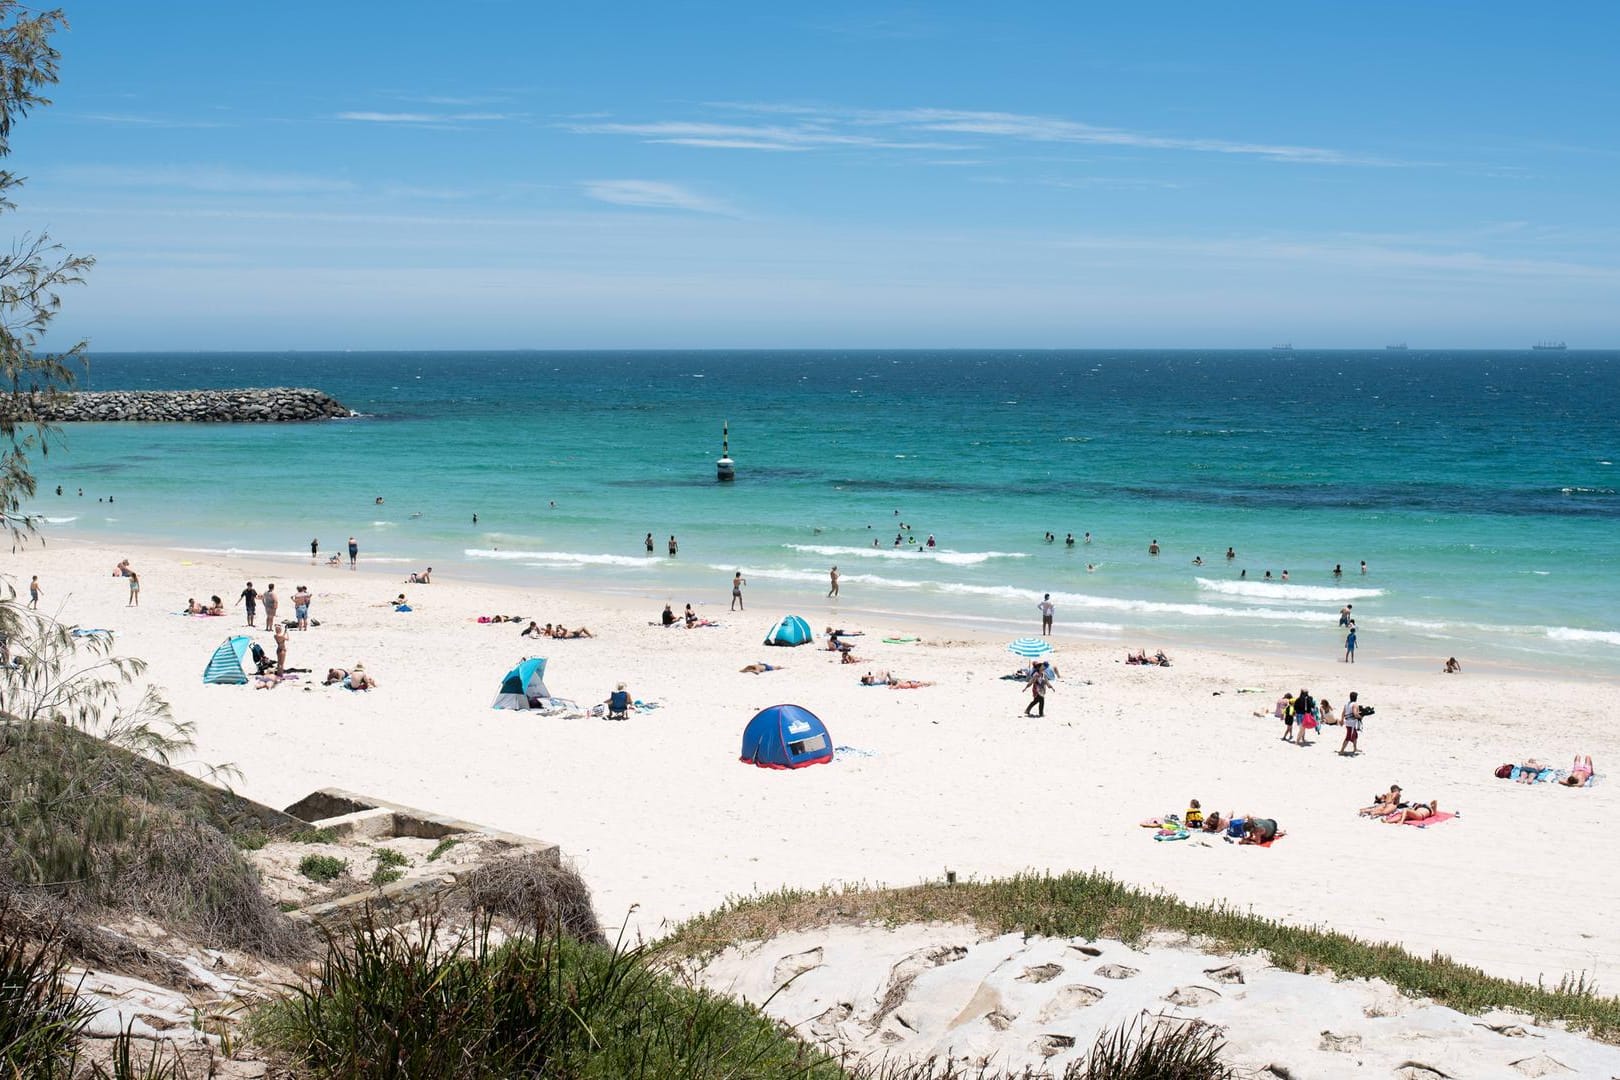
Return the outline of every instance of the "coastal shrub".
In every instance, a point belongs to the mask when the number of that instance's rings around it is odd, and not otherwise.
[[[606,940],[592,906],[589,889],[575,870],[534,852],[484,862],[464,877],[464,905],[474,911],[502,917],[517,926],[555,927],[573,939],[605,945]]]
[[[77,996],[65,977],[66,962],[61,937],[54,932],[41,941],[12,919],[13,910],[9,904],[0,906],[0,1075],[52,1080],[71,1076],[71,1067],[64,1064],[70,1059],[77,1038],[93,1010]]]
[[[317,973],[294,988],[290,996],[262,1007],[251,1022],[256,1039],[291,1059],[294,1074],[311,1077],[437,1077],[446,1080],[490,1080],[515,1076],[561,1076],[586,1080],[680,1077],[832,1080],[844,1074],[832,1060],[781,1033],[757,1011],[724,997],[679,986],[653,968],[644,949],[611,948],[569,938],[557,924],[496,943],[488,915],[453,935],[431,914],[406,927],[379,926],[369,914],[341,936],[331,936]]]
[[[448,852],[461,841],[456,837],[446,837],[439,842],[425,858],[430,862],[435,861]]]
[[[408,857],[395,849],[385,847],[374,849],[373,858],[379,866],[390,867],[404,867],[409,865],[410,861]]]
[[[270,956],[289,956],[310,948],[305,937],[264,898],[257,875],[228,836],[246,833],[251,803],[168,767],[170,759],[192,748],[192,728],[171,718],[167,706],[150,688],[137,689],[145,665],[115,656],[103,634],[74,638],[69,629],[33,612],[16,612],[14,604],[0,603],[13,609],[9,646],[26,660],[22,667],[0,668],[0,896],[14,895],[36,921],[57,922],[77,950],[101,940],[88,925],[96,909],[106,908],[158,918],[171,928],[194,929],[217,944]]]
[[[410,860],[401,852],[390,848],[380,848],[373,851],[374,866],[370,880],[374,886],[379,887],[400,880],[404,874],[403,868],[409,865]]]
[[[1278,968],[1303,973],[1326,972],[1342,978],[1383,979],[1404,993],[1473,1014],[1504,1007],[1528,1014],[1538,1022],[1557,1021],[1606,1041],[1620,1041],[1620,998],[1602,995],[1586,977],[1565,978],[1553,987],[1498,978],[1441,954],[1420,958],[1393,944],[1372,943],[1338,932],[1286,924],[1220,904],[1189,904],[1167,893],[1133,888],[1101,872],[1031,873],[986,882],[930,883],[901,889],[830,888],[813,891],[787,890],[732,901],[679,927],[664,943],[671,956],[707,957],[737,942],[763,940],[788,931],[840,923],[893,925],[936,922],[966,922],[996,933],[1018,932],[1049,937],[1108,938],[1134,944],[1155,931],[1181,932],[1201,947],[1222,951],[1264,953]]]
[[[239,834],[234,838],[238,847],[246,851],[255,851],[260,850],[266,846],[270,839],[269,835],[261,830],[251,830]]]
[[[307,844],[327,844],[334,843],[339,839],[336,831],[330,828],[321,828],[319,829],[304,829],[294,832],[290,838],[292,842]]]
[[[299,872],[311,880],[323,883],[334,881],[346,871],[350,864],[345,860],[334,856],[315,854],[305,855],[298,865]]]

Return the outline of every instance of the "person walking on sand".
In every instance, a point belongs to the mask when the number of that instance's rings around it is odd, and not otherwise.
[[[280,599],[275,593],[275,584],[269,583],[260,598],[266,617],[265,629],[268,631],[272,629]]]
[[[1357,628],[1353,618],[1348,625],[1348,630],[1345,641],[1345,653],[1344,662],[1355,663],[1355,652],[1357,645]]]
[[[742,588],[746,583],[739,569],[734,575],[732,586],[732,594],[731,611],[743,609]]]
[[[1341,755],[1345,755],[1348,747],[1349,755],[1353,756],[1359,753],[1358,741],[1363,722],[1361,708],[1358,702],[1358,693],[1352,691],[1343,710],[1343,721],[1345,732],[1341,745],[1337,752]]]
[[[1051,634],[1055,609],[1050,599],[1050,593],[1046,593],[1041,602],[1037,605],[1041,615],[1041,635]]]
[[[319,543],[318,538],[312,538],[310,543],[311,559],[311,564],[314,565],[318,557]]]
[[[37,575],[34,575],[31,580],[29,588],[30,598],[28,607],[37,611],[42,593],[42,589],[39,583]]]
[[[352,536],[348,539],[347,549],[348,548],[349,563],[351,570],[355,570],[356,566],[358,551],[358,544],[356,538]]]
[[[246,625],[251,628],[256,626],[256,610],[258,594],[251,581],[248,581],[244,589],[239,595],[239,603],[245,603],[246,617]]]
[[[827,597],[839,597],[839,572],[838,568],[835,564],[830,571],[830,589]]]
[[[1048,685],[1047,669],[1044,661],[1035,661],[1026,685],[1031,695],[1031,701],[1024,712],[1026,716],[1037,715],[1044,717],[1045,697]]]
[[[140,581],[137,573],[131,569],[126,567],[124,571],[129,583],[129,599],[126,606],[139,606]]]
[[[300,585],[295,592],[293,599],[295,610],[295,617],[298,630],[309,630],[308,612],[311,601],[311,596],[306,586]]]

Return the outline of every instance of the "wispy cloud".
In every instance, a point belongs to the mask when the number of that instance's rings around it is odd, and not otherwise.
[[[563,128],[579,134],[617,134],[641,137],[648,142],[711,148],[798,152],[834,148],[959,150],[965,147],[957,142],[911,140],[836,130],[822,123],[805,123],[796,125],[760,124],[756,125],[687,121],[659,121],[646,123],[564,123]]]
[[[586,197],[599,201],[617,205],[657,209],[668,209],[711,214],[733,215],[737,212],[727,204],[692,191],[680,185],[659,181],[619,179],[615,180],[591,180],[583,182],[582,186]]]
[[[1378,166],[1402,164],[1386,158],[1319,146],[1156,133],[1099,125],[1061,117],[994,111],[929,108],[874,110],[788,103],[714,102],[710,108],[756,116],[784,118],[767,123],[732,123],[697,120],[664,120],[644,122],[564,123],[563,128],[582,134],[614,134],[638,137],[651,142],[713,148],[801,152],[837,148],[924,150],[976,150],[999,143],[1064,144],[1233,155],[1300,164]]]
[[[450,127],[468,123],[488,123],[523,119],[525,114],[502,112],[391,112],[357,110],[337,112],[330,118],[342,121],[389,125]]]
[[[89,112],[85,113],[68,114],[70,118],[82,122],[117,125],[162,128],[218,128],[232,126],[223,121],[122,113]]]
[[[307,194],[340,193],[356,190],[357,185],[347,179],[302,173],[251,171],[213,166],[129,167],[123,166],[87,165],[62,167],[51,171],[50,175],[71,184],[118,189],[151,189],[234,194]]]
[[[1471,250],[1445,249],[1427,246],[1424,236],[1414,236],[1406,244],[1393,237],[1349,233],[1322,237],[1275,236],[1262,234],[1219,237],[1138,237],[1095,235],[1071,237],[1050,242],[1054,247],[1118,254],[1139,254],[1154,260],[1197,260],[1211,263],[1323,264],[1340,271],[1353,269],[1381,273],[1409,272],[1426,276],[1524,279],[1531,278],[1620,283],[1620,265],[1559,259],[1541,259]]]

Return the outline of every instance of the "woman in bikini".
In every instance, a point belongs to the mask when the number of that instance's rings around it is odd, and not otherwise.
[[[1437,801],[1432,801],[1427,804],[1414,804],[1403,809],[1399,809],[1386,815],[1382,819],[1385,823],[1394,824],[1402,824],[1412,822],[1420,822],[1434,816],[1438,811]]]

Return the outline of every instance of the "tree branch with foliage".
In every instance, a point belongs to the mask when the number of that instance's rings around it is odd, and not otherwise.
[[[21,512],[23,501],[36,493],[35,479],[29,461],[31,453],[47,454],[54,431],[42,418],[53,401],[72,388],[85,363],[86,342],[81,340],[61,352],[40,351],[40,346],[60,306],[60,290],[81,283],[95,259],[67,253],[44,233],[17,237],[0,260],[0,521],[15,545],[33,533],[32,523]],[[34,12],[14,0],[0,0],[0,158],[10,157],[12,127],[36,107],[51,104],[41,91],[58,82],[60,54],[50,42],[54,33],[67,25],[61,10]],[[24,179],[8,169],[0,169],[0,214],[15,208],[12,196]]]

